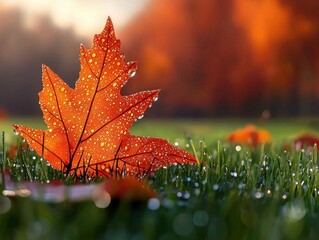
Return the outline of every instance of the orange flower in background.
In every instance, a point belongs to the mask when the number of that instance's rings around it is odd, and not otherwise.
[[[250,124],[248,125],[247,125],[243,128],[238,129],[233,132],[228,136],[227,141],[234,143],[237,143],[250,145],[255,147],[259,145],[259,144],[263,142],[267,143],[270,141],[271,137],[270,133],[268,131],[261,129],[257,129],[256,126]]]

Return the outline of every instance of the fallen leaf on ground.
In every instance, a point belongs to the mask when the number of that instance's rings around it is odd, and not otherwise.
[[[308,133],[304,133],[296,137],[294,141],[294,145],[297,150],[299,150],[306,146],[308,146],[313,147],[316,143],[318,147],[319,141],[319,137],[313,134]]]

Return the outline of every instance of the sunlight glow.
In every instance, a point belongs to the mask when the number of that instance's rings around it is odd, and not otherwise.
[[[54,23],[60,27],[74,27],[75,31],[80,35],[84,35],[89,36],[100,31],[104,26],[107,16],[110,16],[115,24],[120,28],[126,24],[152,0],[94,0],[90,1],[78,0],[57,0],[53,1],[49,0],[2,0],[0,4],[0,8],[4,8],[17,7],[21,9],[24,15],[26,25],[33,26],[36,16],[49,15]]]

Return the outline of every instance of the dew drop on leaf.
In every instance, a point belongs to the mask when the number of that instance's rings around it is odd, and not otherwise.
[[[130,77],[134,77],[136,75],[136,71],[134,70],[133,70],[129,71],[129,73]]]

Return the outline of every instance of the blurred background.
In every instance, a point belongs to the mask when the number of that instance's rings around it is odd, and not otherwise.
[[[117,37],[121,39],[123,51],[126,55],[126,59],[139,61],[139,69],[136,75],[122,91],[126,94],[149,89],[162,89],[160,100],[147,112],[147,116],[160,117],[259,117],[263,112],[266,117],[314,116],[319,114],[319,1],[315,0],[203,0],[199,1],[183,0],[94,0],[90,1],[78,0],[58,1],[40,0],[0,0],[0,116],[13,115],[41,115],[37,94],[42,90],[41,73],[41,64],[46,64],[73,88],[80,68],[78,58],[80,42],[90,48],[93,34],[98,33],[103,29],[107,16],[111,16],[115,27]]]

